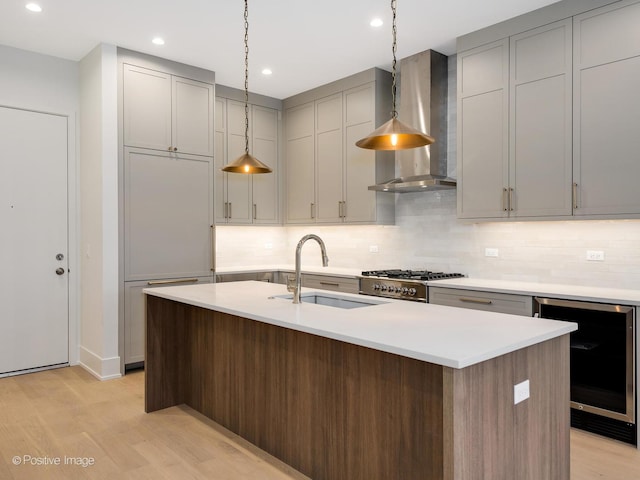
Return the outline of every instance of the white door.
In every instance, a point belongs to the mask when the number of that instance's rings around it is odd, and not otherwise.
[[[68,363],[69,314],[68,299],[69,284],[68,280],[67,155],[67,117],[16,109],[0,107],[0,245],[0,263],[2,270],[0,277],[0,375],[38,368]]]

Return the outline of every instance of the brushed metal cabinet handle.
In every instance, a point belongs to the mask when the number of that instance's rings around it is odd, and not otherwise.
[[[492,304],[492,301],[487,299],[481,299],[465,297],[459,297],[459,301],[467,303],[472,303],[488,305]]]
[[[503,188],[502,197],[502,207],[504,212],[506,212],[508,211],[507,188]]]
[[[578,209],[578,193],[577,188],[578,190],[578,185],[575,181],[572,185],[573,209]]]
[[[170,280],[148,281],[148,285],[164,285],[168,284],[187,283],[194,283],[199,281],[199,279],[197,278],[188,278],[186,279]]]
[[[311,212],[311,217],[312,219],[315,218],[315,204],[313,203],[310,204]]]
[[[211,237],[211,271],[215,273],[216,263],[216,232],[215,225],[211,225],[210,227]]]
[[[256,220],[257,218],[257,204],[254,203],[253,206],[253,219]]]
[[[509,188],[509,210],[512,211],[514,210],[514,205],[513,196],[514,190],[513,188]]]
[[[228,202],[228,218],[231,219],[232,217],[232,202]]]
[[[320,285],[324,285],[338,287],[340,286],[340,284],[336,282],[332,282],[320,281]]]

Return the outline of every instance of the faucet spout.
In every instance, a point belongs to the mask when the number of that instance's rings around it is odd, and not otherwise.
[[[327,267],[329,260],[326,251],[325,245],[322,239],[318,236],[314,234],[309,234],[302,237],[298,243],[296,248],[295,259],[295,283],[293,287],[288,285],[289,291],[293,291],[293,303],[296,304],[300,303],[301,279],[301,251],[303,246],[308,240],[313,239],[320,245],[323,267]]]

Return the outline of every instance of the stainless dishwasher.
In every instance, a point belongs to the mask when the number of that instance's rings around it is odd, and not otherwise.
[[[574,322],[578,324],[578,330],[571,333],[570,339],[571,385],[571,418],[572,426],[584,429],[633,444],[637,444],[636,410],[635,351],[635,321],[634,308],[630,306],[536,297],[534,301],[534,314],[542,318]]]

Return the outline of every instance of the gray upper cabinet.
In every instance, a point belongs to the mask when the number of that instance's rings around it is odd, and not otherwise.
[[[460,217],[493,219],[515,217],[571,216],[572,153],[571,146],[571,21],[562,21],[458,54],[458,91],[460,108],[459,125],[460,178],[458,188]]]
[[[214,151],[214,89],[212,84],[206,83],[135,65],[124,64],[123,100],[124,130],[124,145],[129,146],[207,156],[213,156]]]
[[[357,148],[354,143],[367,135],[388,118],[389,106],[388,98],[390,90],[388,74],[377,69],[372,69],[285,100],[285,118],[286,196],[287,223],[315,223],[338,224],[345,223],[382,224],[393,223],[393,195],[368,190],[369,186],[394,178],[393,155],[388,152],[378,152]]]
[[[343,165],[343,102],[342,93],[316,101],[315,110],[316,121],[315,136],[316,142],[315,165],[317,212],[316,223],[337,223],[342,222],[342,211],[344,176]]]
[[[458,214],[460,218],[499,218],[508,216],[508,118],[508,62],[509,56],[508,39],[459,53],[458,58],[458,151],[459,155],[458,166]]]
[[[640,193],[636,179],[640,177],[640,163],[637,159],[640,143],[635,127],[640,123],[640,37],[637,32],[640,24],[640,2],[628,0],[615,2],[610,0],[566,0],[458,39],[458,170],[458,214],[460,218],[481,220],[516,219],[635,217],[640,216]]]
[[[315,139],[314,101],[285,110],[285,150],[286,172],[286,223],[312,223],[315,218],[315,175],[314,171]]]
[[[222,168],[245,152],[245,107],[243,102],[221,97],[216,97],[216,154],[215,158],[216,208],[216,223],[243,224],[275,224],[279,222],[279,197],[278,193],[280,112],[276,109],[253,104],[249,105],[249,152],[272,169],[273,173],[250,175],[221,172]]]
[[[624,1],[574,17],[574,151],[574,176],[576,195],[575,215],[627,215],[640,214],[640,189],[637,182],[640,177],[640,136],[637,129],[640,124],[640,3]]]
[[[572,49],[572,22],[566,19],[510,38],[510,125],[509,144],[510,148],[509,185],[509,215],[515,217],[537,217],[570,216],[572,212]]]

